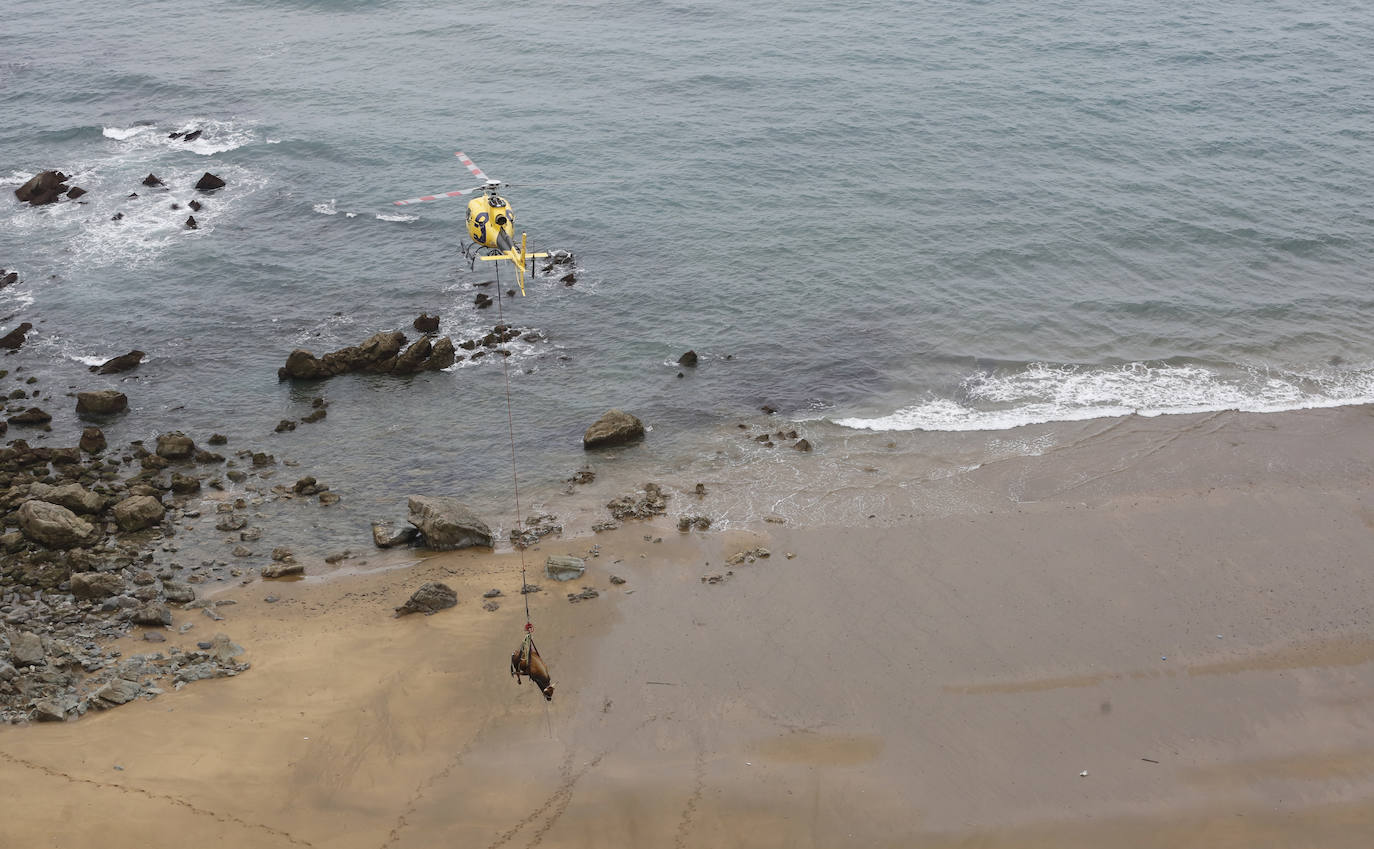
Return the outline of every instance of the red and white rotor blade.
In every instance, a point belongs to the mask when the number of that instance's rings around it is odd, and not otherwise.
[[[407,199],[394,201],[393,205],[408,205],[450,198],[457,197],[477,191],[483,187],[479,186],[463,190],[459,190]]]
[[[455,152],[455,155],[475,177],[485,182],[491,179],[468,158],[466,154],[462,152]]]

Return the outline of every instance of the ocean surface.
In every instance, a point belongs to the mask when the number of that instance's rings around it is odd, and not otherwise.
[[[129,394],[132,411],[105,427],[113,444],[175,428],[291,459],[345,496],[337,519],[316,521],[322,536],[346,534],[414,492],[461,495],[510,524],[512,436],[526,512],[560,507],[565,478],[588,462],[602,477],[596,499],[651,478],[681,490],[706,481],[713,497],[672,511],[704,510],[726,526],[770,515],[818,521],[809,492],[850,492],[842,511],[865,510],[863,454],[900,452],[901,485],[959,474],[1006,453],[1037,452],[1102,419],[1228,410],[1273,411],[1374,402],[1374,6],[1353,0],[1202,0],[1186,4],[1099,2],[610,2],[452,3],[433,0],[211,0],[194,3],[8,2],[0,32],[0,261],[22,281],[0,292],[0,334],[24,320],[37,328],[19,353],[0,358],[7,393],[34,375],[54,420],[50,434],[12,427],[7,438],[70,445],[79,431],[68,392],[113,386]],[[473,302],[493,273],[462,258],[464,199],[401,207],[390,201],[475,185],[455,150],[499,180],[534,248],[573,251],[575,284],[546,273],[499,307],[507,323],[545,336],[498,356],[415,377],[346,376],[315,384],[279,383],[275,370],[297,346],[321,354],[410,323],[429,310],[455,340],[486,332],[499,316]],[[584,456],[581,432],[612,406],[638,414],[651,430],[640,446]],[[41,209],[18,203],[12,190],[42,169],[60,169],[89,194]],[[86,368],[135,347],[148,353],[137,372],[98,378]],[[184,229],[195,180],[209,170],[228,181]],[[328,418],[278,435],[277,422],[304,416],[317,396],[329,400]],[[815,446],[809,455],[755,436],[794,429]],[[675,364],[691,348],[702,358],[694,369]],[[168,134],[201,129],[189,144]]]

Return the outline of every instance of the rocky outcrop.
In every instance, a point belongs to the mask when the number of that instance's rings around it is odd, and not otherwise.
[[[689,350],[681,355],[677,361],[678,364],[687,367],[695,367],[698,363],[698,356],[694,350]]]
[[[456,592],[445,584],[437,582],[431,582],[423,585],[403,604],[395,609],[395,616],[398,617],[413,613],[422,613],[426,615],[430,615],[440,610],[456,606],[457,602]]]
[[[489,547],[493,544],[489,526],[476,515],[467,505],[452,497],[411,496],[408,500],[409,516],[408,521],[417,528],[423,539],[424,547],[435,550],[449,550],[476,546]]]
[[[137,367],[145,356],[144,352],[137,350],[132,350],[128,353],[109,359],[99,366],[90,366],[89,371],[99,374],[109,374],[122,372]]]
[[[77,414],[94,414],[101,415],[118,413],[126,410],[128,406],[127,396],[116,390],[78,391],[76,410]]]
[[[431,315],[423,313],[413,321],[413,325],[414,329],[423,333],[434,333],[438,331],[440,319],[438,315]]]
[[[642,439],[645,433],[644,425],[637,417],[617,409],[612,409],[606,413],[586,430],[583,437],[584,448],[589,449],[620,445]]]
[[[199,191],[208,193],[223,188],[226,184],[224,180],[219,177],[208,172],[205,172],[195,185],[195,189]]]
[[[0,336],[0,349],[17,350],[23,345],[28,331],[32,330],[33,326],[30,322],[23,322],[19,326],[3,336]]]
[[[278,370],[279,379],[320,379],[351,372],[403,374],[440,370],[455,363],[455,346],[446,336],[432,342],[427,338],[422,338],[406,348],[407,338],[401,331],[375,333],[360,345],[347,347],[318,357],[306,350],[297,349],[289,355],[284,366]]]
[[[56,202],[62,194],[72,189],[63,182],[69,178],[59,171],[51,170],[39,173],[15,190],[15,196],[22,202],[27,202],[34,206],[46,205]]]

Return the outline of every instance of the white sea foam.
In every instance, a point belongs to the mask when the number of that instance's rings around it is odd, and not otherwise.
[[[392,222],[412,222],[418,220],[418,216],[400,213],[393,214],[383,213],[379,213],[374,216],[378,220]]]
[[[217,119],[196,117],[169,127],[143,125],[126,128],[103,127],[103,136],[117,142],[127,152],[161,149],[190,152],[203,156],[210,156],[239,148],[259,140],[251,122],[234,119]],[[201,135],[189,142],[169,136],[173,132],[183,134],[200,129]]]
[[[312,206],[313,211],[321,214],[333,216],[338,214],[339,210],[337,209],[335,199],[331,199],[327,202],[317,203]]]
[[[884,416],[839,418],[832,421],[839,426],[876,431],[969,431],[1002,430],[1025,425],[1057,421],[1076,421],[1133,414],[1148,416],[1233,410],[1245,412],[1273,412],[1374,402],[1374,370],[1315,372],[1280,372],[1255,369],[1229,377],[1199,366],[1156,366],[1134,363],[1114,368],[1090,368],[1034,364],[1016,372],[975,374],[964,382],[965,401],[932,397]]]
[[[151,125],[137,125],[129,128],[124,128],[104,127],[101,133],[107,138],[122,141],[127,140],[152,129]]]

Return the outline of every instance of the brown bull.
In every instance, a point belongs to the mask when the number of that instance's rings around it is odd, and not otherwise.
[[[521,646],[511,657],[511,674],[520,684],[522,675],[528,676],[539,688],[547,701],[551,701],[554,688],[550,681],[549,672],[531,638],[527,636]]]

